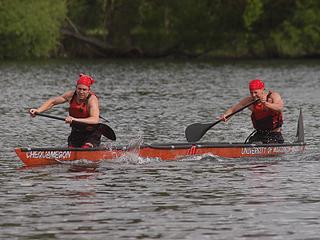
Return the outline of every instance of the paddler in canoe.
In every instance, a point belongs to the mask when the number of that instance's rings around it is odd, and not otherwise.
[[[236,104],[227,110],[220,118],[225,122],[229,120],[232,116],[226,117],[235,112],[248,104],[258,99],[260,100],[249,106],[252,113],[251,118],[255,130],[247,139],[248,143],[260,142],[265,143],[283,143],[284,141],[281,131],[281,129],[283,122],[283,113],[284,104],[282,99],[279,93],[272,91],[266,91],[264,82],[258,79],[249,81],[249,86],[250,96],[245,97]]]
[[[51,98],[45,102],[38,108],[33,108],[29,110],[30,115],[34,117],[39,113],[45,112],[50,109],[55,105],[62,104],[68,102],[69,104],[69,115],[64,119],[66,123],[71,125],[72,128],[71,133],[68,138],[68,147],[79,147],[83,148],[98,147],[101,142],[101,131],[98,124],[100,111],[99,110],[99,101],[96,95],[91,91],[90,87],[95,81],[92,77],[84,74],[80,74],[79,78],[76,83],[76,90],[70,90],[59,96]],[[83,124],[72,124],[73,122],[81,123]]]

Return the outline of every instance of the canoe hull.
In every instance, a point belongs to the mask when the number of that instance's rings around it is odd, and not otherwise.
[[[138,149],[131,149],[127,146],[117,146],[109,148],[94,148],[90,149],[72,148],[17,148],[15,150],[17,155],[22,162],[27,166],[35,166],[56,164],[62,161],[72,161],[82,159],[93,161],[110,160],[118,158],[128,153],[132,152],[136,153],[139,157],[146,158],[154,158],[165,161],[178,160],[190,156],[208,154],[221,157],[230,158],[257,157],[266,157],[277,156],[282,154],[286,154],[303,152],[305,148],[305,143],[266,144],[252,144],[230,143],[199,143],[195,144],[187,143],[173,143],[169,144],[159,144],[143,145]]]

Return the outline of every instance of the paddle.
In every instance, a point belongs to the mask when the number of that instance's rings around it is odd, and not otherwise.
[[[116,136],[112,128],[107,125],[102,123],[94,124],[87,124],[75,121],[74,122],[73,120],[71,125],[75,126],[79,126],[82,127],[87,125],[91,125],[96,126],[97,124],[102,135],[106,137],[111,140],[116,140]],[[63,118],[46,114],[42,113],[36,113],[36,115],[40,116],[54,119],[58,120],[65,121],[65,118]]]
[[[188,142],[196,142],[202,138],[208,130],[212,128],[214,126],[224,120],[221,119],[213,123],[203,124],[199,123],[195,123],[188,126],[185,131],[185,135]],[[253,104],[259,101],[261,99],[257,99],[253,101],[242,107],[236,111],[226,116],[226,118],[228,118],[241,111]]]

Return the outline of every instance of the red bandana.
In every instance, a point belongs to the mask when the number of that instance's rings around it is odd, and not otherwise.
[[[257,79],[253,80],[251,80],[249,84],[249,88],[251,92],[252,91],[260,89],[264,89],[264,84],[261,80]]]
[[[96,81],[91,77],[87,75],[81,74],[80,75],[80,76],[77,82],[77,85],[81,85],[79,84],[87,86],[90,88],[90,86]]]

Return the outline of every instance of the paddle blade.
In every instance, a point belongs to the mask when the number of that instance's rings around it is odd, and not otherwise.
[[[101,123],[97,124],[98,125],[92,124],[94,125],[87,124],[80,122],[72,121],[72,123],[71,125],[76,127],[80,129],[92,131],[93,130],[97,127],[98,127],[99,132],[104,136],[111,140],[116,140],[116,136],[112,128],[105,124]]]
[[[195,123],[188,126],[185,131],[185,135],[188,142],[196,142],[200,140],[207,131],[211,128],[213,124],[211,123],[207,124]]]
[[[116,140],[116,136],[112,128],[105,124],[100,123],[99,126],[99,127],[101,134],[109,139],[114,141]]]

